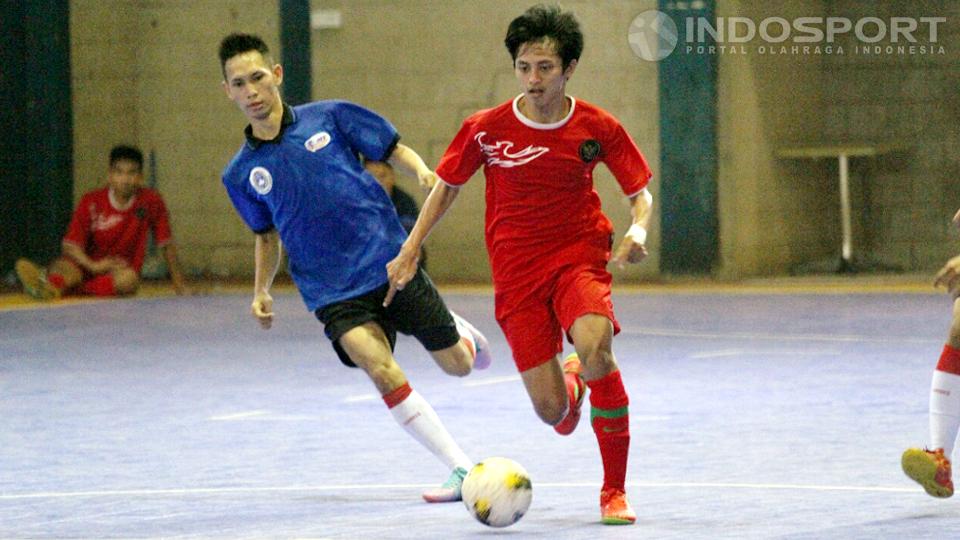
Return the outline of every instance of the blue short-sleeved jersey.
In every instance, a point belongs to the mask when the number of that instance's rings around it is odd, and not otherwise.
[[[385,266],[398,252],[406,236],[389,197],[375,179],[363,169],[357,154],[376,160],[388,158],[399,138],[395,129],[386,119],[363,107],[345,101],[322,101],[291,108],[286,106],[280,135],[274,141],[259,141],[248,135],[248,140],[226,168],[222,180],[237,211],[255,234],[276,229],[287,252],[290,272],[307,306],[311,311],[373,290],[387,282]]]

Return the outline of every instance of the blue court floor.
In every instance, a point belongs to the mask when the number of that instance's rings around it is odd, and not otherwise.
[[[141,298],[0,311],[0,538],[189,538],[378,539],[541,538],[546,539],[696,538],[863,539],[948,538],[960,533],[960,500],[933,500],[901,473],[898,458],[905,447],[926,444],[928,384],[949,323],[950,299],[944,294],[705,291],[679,289],[615,294],[622,331],[614,345],[630,395],[632,443],[628,487],[639,521],[632,528],[599,525],[598,497],[601,468],[594,437],[586,421],[571,437],[561,438],[535,417],[495,321],[489,293],[445,293],[449,305],[488,334],[496,358],[493,367],[461,379],[445,376],[413,339],[401,338],[396,354],[415,388],[430,402],[471,457],[506,456],[523,463],[533,477],[534,497],[530,512],[514,527],[490,530],[472,519],[461,504],[430,505],[420,501],[420,490],[441,483],[449,471],[399,429],[364,374],[341,366],[320,327],[293,292],[277,294],[275,329],[262,332],[249,315],[247,293],[181,298]]]

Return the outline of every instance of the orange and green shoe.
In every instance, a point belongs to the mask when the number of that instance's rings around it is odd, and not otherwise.
[[[636,519],[636,515],[629,503],[624,491],[616,488],[606,488],[601,491],[600,502],[602,523],[608,525],[629,525],[635,523]]]
[[[954,490],[952,479],[951,462],[944,454],[943,449],[930,450],[915,448],[910,448],[903,453],[901,461],[902,468],[906,475],[921,485],[928,494],[934,497],[943,498],[952,497]]]
[[[558,424],[554,425],[554,430],[561,435],[571,435],[576,428],[579,422],[581,415],[581,408],[586,391],[586,385],[581,375],[582,369],[581,363],[576,353],[572,353],[565,358],[563,365],[564,378],[568,389],[568,393],[572,392],[574,399],[567,414]]]

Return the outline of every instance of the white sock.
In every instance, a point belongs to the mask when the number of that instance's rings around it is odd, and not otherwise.
[[[942,371],[935,370],[932,378],[929,408],[931,440],[931,449],[943,448],[945,457],[951,458],[960,425],[960,376]]]
[[[456,467],[462,467],[469,471],[472,466],[472,462],[450,435],[434,410],[426,400],[416,391],[412,391],[403,401],[390,409],[396,421],[415,439],[452,470]]]

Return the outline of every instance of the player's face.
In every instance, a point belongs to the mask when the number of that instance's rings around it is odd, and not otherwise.
[[[125,159],[118,159],[111,164],[108,173],[108,185],[116,197],[123,200],[126,200],[135,195],[142,185],[143,176],[141,168],[136,162]]]
[[[271,67],[259,51],[248,51],[228,59],[224,66],[226,79],[223,84],[227,95],[251,121],[263,120],[269,117],[271,112],[282,105],[279,93],[279,87],[282,82],[282,69],[280,65],[275,65]]]
[[[562,66],[562,60],[557,52],[554,44],[548,40],[523,44],[519,49],[515,63],[515,73],[526,99],[538,106],[542,106],[557,102],[562,102],[565,96],[565,83],[573,73],[576,66],[576,60],[572,60],[565,71]]]

